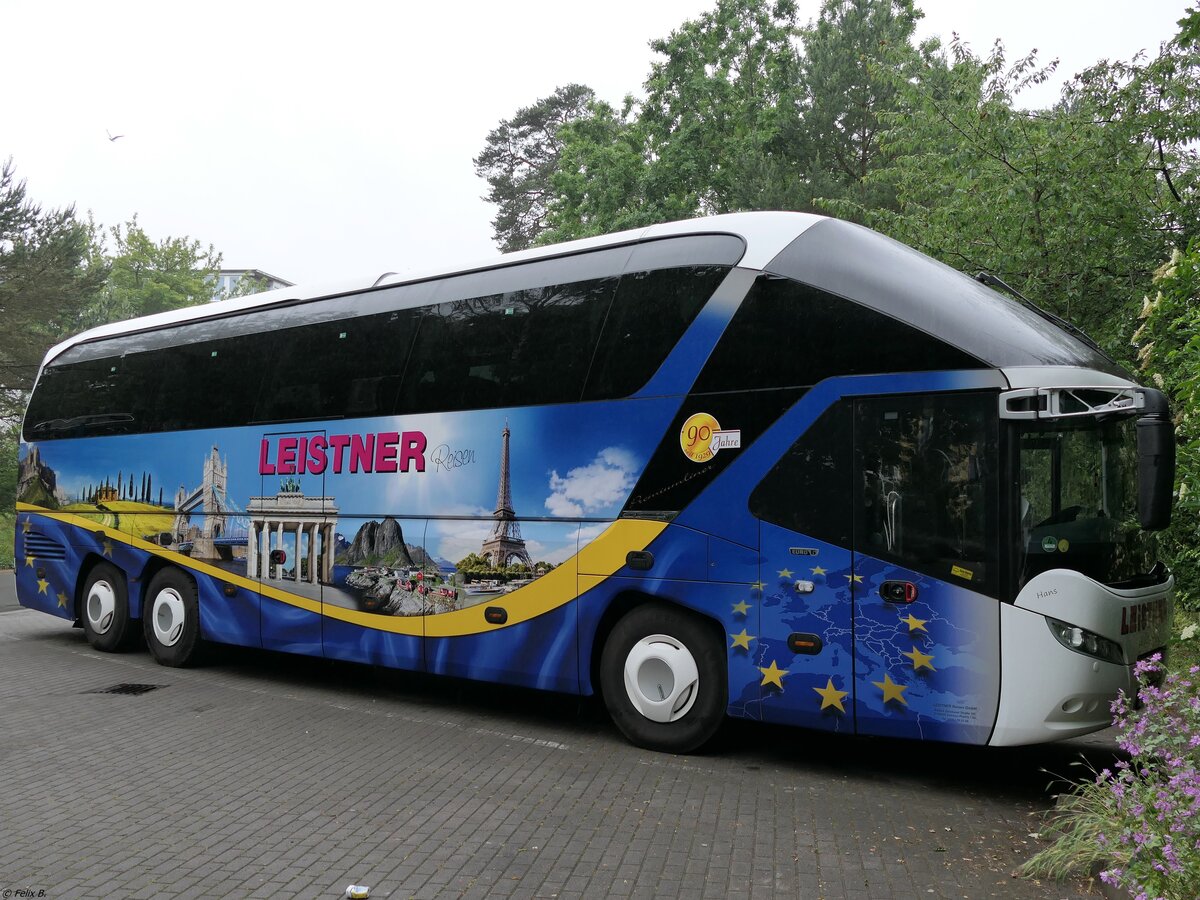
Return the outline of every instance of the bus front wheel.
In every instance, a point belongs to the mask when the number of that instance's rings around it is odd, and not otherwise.
[[[606,706],[617,727],[633,744],[662,752],[687,753],[696,750],[714,736],[723,722],[727,703],[726,665],[722,647],[698,616],[658,603],[637,607],[619,621],[606,641],[601,658],[601,686]]]
[[[159,571],[151,580],[143,610],[144,631],[148,648],[157,662],[163,665],[174,667],[188,666],[198,660],[201,643],[197,594],[194,582],[179,569],[170,568]]]
[[[89,571],[83,592],[83,625],[86,638],[91,646],[100,651],[113,652],[127,648],[136,633],[131,624],[129,613],[126,582],[122,572],[110,563],[100,562]]]

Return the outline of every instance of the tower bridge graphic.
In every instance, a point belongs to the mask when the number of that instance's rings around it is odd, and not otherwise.
[[[190,491],[182,484],[176,492],[175,503],[174,538],[181,551],[200,558],[233,559],[237,548],[246,548],[248,541],[249,519],[245,511],[229,498],[227,490],[228,476],[228,461],[221,458],[218,447],[214,444],[204,460],[201,483]],[[193,515],[204,517],[198,526],[192,522]]]
[[[513,507],[510,479],[510,431],[507,420],[502,435],[501,464],[496,509],[493,515],[494,524],[490,535],[482,544],[480,555],[497,568],[509,565],[515,561],[532,570],[533,564],[528,554]]]

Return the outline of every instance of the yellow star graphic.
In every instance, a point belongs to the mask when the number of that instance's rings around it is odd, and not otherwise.
[[[26,534],[30,532],[31,527],[31,523],[29,519],[25,519],[22,524],[22,532]]]
[[[730,650],[739,647],[749,650],[749,642],[756,638],[753,636],[749,636],[745,628],[738,634],[729,634],[733,641]]]
[[[863,583],[863,576],[856,574],[846,575],[844,576],[853,583]]]
[[[752,583],[750,585],[751,590],[760,591],[765,587],[765,583],[759,581]]]
[[[891,700],[896,700],[907,706],[907,702],[902,695],[908,685],[898,685],[892,682],[889,675],[885,673],[884,681],[880,682],[872,682],[873,685],[880,688],[883,692],[883,699],[885,703]]]
[[[782,676],[789,672],[785,669],[782,670],[777,667],[775,660],[772,660],[768,668],[759,667],[759,671],[764,675],[760,686],[765,686],[769,684],[773,684],[782,690]]]
[[[819,566],[811,568],[811,573],[814,575],[824,575],[828,572],[823,568]]]
[[[732,610],[734,614],[745,616],[748,612],[748,610],[752,607],[744,601],[741,601],[737,604],[733,605]]]
[[[27,567],[32,567],[36,557],[32,555],[26,555],[25,559],[25,563]]]
[[[935,667],[931,664],[933,659],[933,655],[924,654],[914,647],[912,653],[903,653],[902,655],[909,657],[913,661],[914,671],[919,670],[924,667],[932,671],[936,671]]]
[[[39,579],[37,583],[38,587],[38,594],[45,594],[49,585],[47,581],[43,579]]]
[[[112,542],[106,538],[102,543],[103,555],[110,557],[112,556],[113,548]]]
[[[921,620],[916,618],[910,613],[907,617],[899,619],[908,625],[910,633],[918,630],[928,633],[925,627],[928,620]]]
[[[778,571],[778,576],[781,578],[791,578],[793,574],[791,570],[785,568]]]
[[[822,700],[820,709],[823,710],[830,707],[834,707],[843,713],[846,713],[841,699],[848,695],[848,691],[843,691],[837,690],[833,685],[830,677],[825,688],[812,688],[821,696]]]
[[[61,608],[66,608],[68,600],[68,595],[64,592],[59,592],[57,595],[58,606]]]

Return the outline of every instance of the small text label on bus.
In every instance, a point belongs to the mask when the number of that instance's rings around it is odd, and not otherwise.
[[[263,438],[260,447],[259,475],[322,474],[328,470],[334,473],[401,473],[425,471],[427,439],[422,431],[405,431],[346,435],[283,436],[276,438]]]
[[[690,416],[683,424],[680,434],[681,448],[686,456],[694,462],[703,463],[711,459],[722,449],[741,449],[741,429],[722,429],[713,415],[706,413],[697,413]]]

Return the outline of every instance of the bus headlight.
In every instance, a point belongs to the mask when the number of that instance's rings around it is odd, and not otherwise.
[[[1052,633],[1063,646],[1073,651],[1105,661],[1120,665],[1125,664],[1123,651],[1117,643],[1085,629],[1046,616],[1047,622]]]

